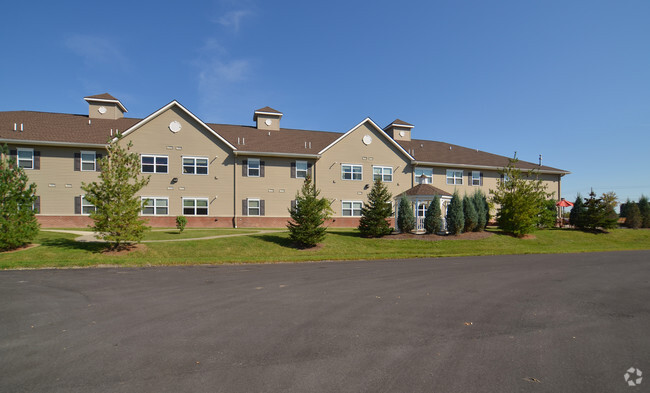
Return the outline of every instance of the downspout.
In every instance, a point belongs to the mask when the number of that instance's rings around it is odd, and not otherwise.
[[[233,168],[233,202],[233,228],[237,228],[237,217],[236,213],[237,201],[237,190],[236,186],[237,182],[236,183],[237,175],[237,158],[233,153],[233,159],[234,163]]]

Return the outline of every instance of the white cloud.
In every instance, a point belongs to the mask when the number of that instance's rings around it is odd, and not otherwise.
[[[64,40],[64,45],[75,54],[83,58],[86,65],[108,64],[119,67],[123,70],[127,70],[130,66],[128,59],[122,52],[118,45],[112,40],[105,37],[86,35],[73,35]]]
[[[250,63],[246,60],[234,60],[225,62],[217,59],[214,59],[209,62],[205,63],[200,66],[199,80],[201,88],[204,85],[223,85],[223,84],[236,82],[244,80],[250,67]]]
[[[251,11],[245,10],[234,10],[236,11],[231,11],[220,17],[216,21],[216,22],[227,28],[232,28],[236,32],[238,32],[243,18],[249,15],[251,15]]]

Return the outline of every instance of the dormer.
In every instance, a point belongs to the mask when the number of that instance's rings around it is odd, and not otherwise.
[[[128,111],[119,100],[107,93],[85,97],[83,99],[89,103],[89,118],[94,119],[98,118],[101,119],[109,119],[114,120],[124,118],[124,113]]]
[[[403,121],[399,119],[396,119],[389,125],[383,130],[389,134],[394,140],[409,141],[411,140],[411,131],[414,125]]]
[[[282,113],[268,106],[260,109],[257,109],[254,113],[254,120],[256,124],[257,129],[264,130],[280,130],[280,120],[283,115]]]

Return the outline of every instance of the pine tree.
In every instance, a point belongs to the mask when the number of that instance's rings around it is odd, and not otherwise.
[[[452,197],[450,204],[448,208],[446,217],[447,227],[448,232],[454,235],[458,235],[462,233],[465,223],[464,215],[463,210],[463,202],[459,195],[457,191],[455,191]]]
[[[136,194],[149,183],[149,177],[141,177],[140,172],[140,155],[129,151],[133,144],[129,142],[124,148],[119,140],[108,145],[108,155],[98,160],[102,170],[99,176],[99,182],[83,183],[81,188],[85,193],[85,199],[97,208],[89,217],[94,221],[92,229],[99,233],[98,237],[110,243],[113,249],[121,249],[131,242],[139,242],[148,228],[145,221],[139,217],[142,207],[142,200]]]
[[[622,203],[620,206],[620,211],[619,216],[622,218],[626,218],[627,216],[627,211],[631,203],[632,203],[628,197],[625,203]]]
[[[425,214],[424,224],[426,233],[428,234],[441,232],[443,228],[441,208],[440,205],[440,196],[436,195],[431,202],[428,207]]]
[[[325,221],[331,217],[331,203],[325,198],[319,198],[320,192],[311,181],[311,177],[307,176],[304,181],[303,185],[300,192],[296,194],[296,206],[288,210],[292,220],[288,222],[287,227],[289,230],[289,237],[298,247],[307,248],[315,246],[324,239],[327,228],[323,225]]]
[[[650,228],[650,202],[649,202],[647,197],[643,195],[642,195],[640,199],[639,198],[638,206],[640,211],[641,217],[641,227],[646,228]]]
[[[608,229],[616,227],[617,223],[616,218],[611,217],[610,206],[601,198],[596,198],[596,194],[591,190],[589,198],[585,198],[585,210],[583,228],[590,230],[595,230],[599,228]]]
[[[627,207],[627,215],[625,223],[626,226],[633,229],[637,229],[641,227],[642,222],[640,210],[637,204],[628,200],[626,203]]]
[[[466,195],[462,198],[463,204],[464,222],[464,227],[463,232],[470,232],[475,231],[478,225],[478,215],[474,204],[472,199]]]
[[[557,211],[556,200],[550,199],[545,201],[544,205],[544,209],[542,211],[539,216],[539,220],[538,225],[541,228],[554,228],[557,221]]]
[[[569,218],[569,223],[576,228],[580,229],[584,227],[584,219],[586,210],[584,204],[583,199],[579,193],[578,194],[570,213]]]
[[[412,209],[411,204],[404,194],[400,199],[398,210],[398,219],[397,225],[399,230],[403,233],[408,233],[414,230],[416,224],[414,214]]]
[[[485,201],[485,196],[481,190],[476,190],[472,197],[472,200],[476,209],[478,220],[477,226],[473,231],[483,231],[487,224],[487,220],[490,213],[486,213],[486,208],[487,204]]]
[[[392,214],[392,206],[390,202],[392,196],[384,184],[379,179],[374,182],[372,189],[368,195],[368,202],[364,204],[361,210],[361,217],[358,228],[364,237],[381,237],[391,233],[391,229],[389,219]]]
[[[34,183],[29,184],[24,169],[19,167],[15,159],[10,158],[8,146],[0,146],[0,251],[15,249],[29,243],[39,233],[39,225],[36,219],[33,207],[36,200],[36,187]]]

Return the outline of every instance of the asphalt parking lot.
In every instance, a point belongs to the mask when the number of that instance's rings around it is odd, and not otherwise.
[[[0,392],[503,392],[623,392],[650,391],[650,250],[612,253],[501,256],[387,261],[330,262],[290,264],[9,271],[0,271]],[[630,366],[647,373],[641,384],[630,388],[623,378]]]

